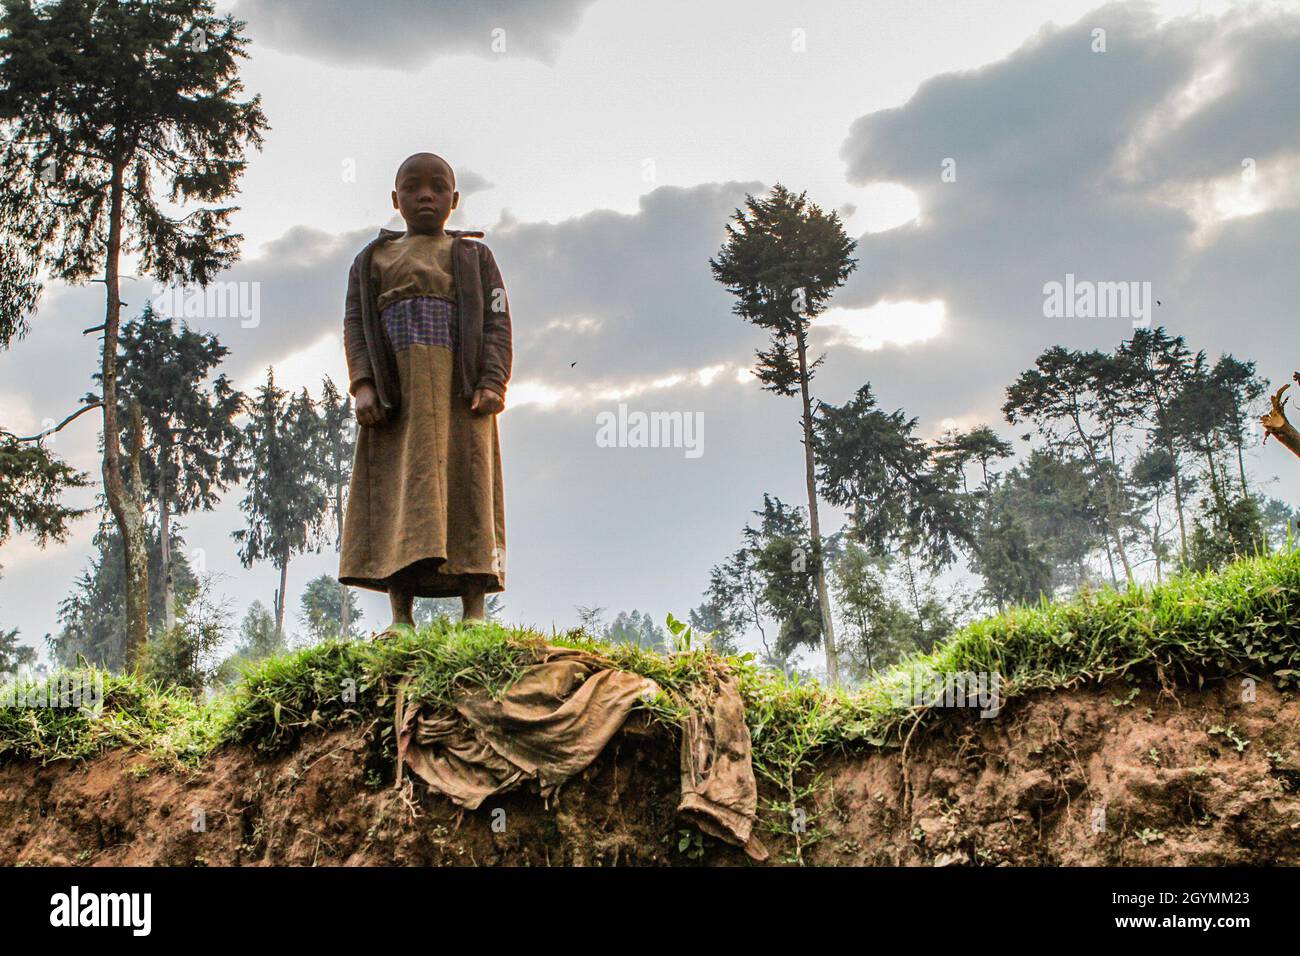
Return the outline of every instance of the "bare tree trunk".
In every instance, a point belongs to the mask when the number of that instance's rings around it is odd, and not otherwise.
[[[136,670],[148,635],[148,567],[141,490],[137,480],[139,473],[138,446],[132,467],[134,488],[128,488],[122,476],[122,453],[119,437],[116,367],[120,313],[121,308],[119,263],[122,235],[123,203],[123,165],[114,165],[110,190],[109,232],[105,266],[106,310],[101,361],[104,448],[102,470],[105,494],[123,542],[126,588],[126,666]],[[133,421],[133,445],[136,425]]]
[[[1184,512],[1184,501],[1179,460],[1171,437],[1168,437],[1168,416],[1165,403],[1158,388],[1153,391],[1158,414],[1157,423],[1166,434],[1165,449],[1170,458],[1173,470],[1174,495],[1179,528],[1180,548],[1180,559],[1186,561],[1186,534]]]
[[[1110,572],[1112,586],[1117,588],[1118,584],[1112,547],[1111,540],[1108,533],[1102,537],[1105,545],[1105,551]],[[1107,522],[1108,527],[1107,531],[1109,532],[1109,522]]]
[[[285,597],[287,582],[287,570],[290,559],[285,555],[280,565],[280,583],[275,602],[276,630],[277,638],[283,639],[283,625],[285,610]]]
[[[1134,579],[1130,563],[1122,543],[1118,529],[1112,525],[1111,532],[1115,547],[1126,575],[1126,582],[1132,584]]]
[[[1206,456],[1208,468],[1210,474],[1211,488],[1216,500],[1222,498],[1226,493],[1227,489],[1223,487],[1216,468],[1212,452],[1207,447]]]
[[[1115,430],[1113,426],[1108,429],[1109,435],[1110,459],[1112,466],[1112,477],[1111,481],[1112,493],[1118,498],[1121,505],[1127,509],[1129,502],[1128,496],[1121,482],[1115,443]],[[1118,527],[1115,531],[1116,544],[1126,575],[1126,583],[1133,584],[1133,575],[1130,563],[1124,549],[1121,536]]]
[[[340,582],[341,616],[341,637],[347,639],[350,635],[350,603],[348,587]],[[341,484],[335,484],[335,510],[336,526],[339,530],[339,546],[341,549],[341,532],[343,520],[342,488]]]
[[[1130,585],[1133,581],[1131,566],[1124,548],[1115,517],[1115,494],[1116,478],[1106,482],[1106,531],[1109,535],[1126,574],[1126,580]],[[1099,477],[1105,472],[1092,441],[1084,430],[1077,411],[1072,414],[1073,425]],[[1108,548],[1108,558],[1111,562],[1112,579],[1115,579],[1113,561]]]
[[[767,640],[765,630],[762,624],[762,612],[759,597],[753,589],[746,586],[744,590],[744,599],[748,608],[754,624],[760,635],[760,640],[767,658],[773,660],[777,659],[772,652]],[[782,669],[784,673],[784,658]]]
[[[1153,538],[1153,554],[1156,566],[1157,583],[1162,582],[1162,562],[1160,554],[1161,547],[1161,541],[1160,526],[1161,518],[1160,503],[1161,499],[1158,489],[1155,495],[1155,509],[1156,517]]]
[[[1182,489],[1180,471],[1176,458],[1173,458],[1172,445],[1169,450],[1174,463],[1173,477],[1175,501],[1178,521],[1180,542],[1180,557],[1185,563],[1186,559],[1186,531],[1185,527],[1183,493]]]
[[[170,630],[176,625],[175,598],[170,549],[170,513],[166,483],[166,472],[169,456],[168,449],[162,448],[158,457],[159,469],[158,488],[160,524],[160,571],[163,578],[165,623],[166,629]]]
[[[905,545],[903,549],[908,587],[910,597],[916,617],[919,637],[918,645],[922,652],[928,653],[930,649],[927,644],[924,621],[913,565],[910,545]]]
[[[835,640],[831,610],[824,570],[816,491],[811,404],[809,392],[805,337],[801,329],[796,335],[799,362],[805,456],[805,472],[809,509],[810,529],[814,550],[816,583],[823,624],[825,653],[828,682],[831,686],[839,686],[838,654]]]

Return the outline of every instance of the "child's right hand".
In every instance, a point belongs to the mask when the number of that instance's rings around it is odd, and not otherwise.
[[[378,398],[377,392],[372,382],[364,381],[357,386],[354,396],[355,400],[355,411],[357,420],[361,425],[372,427],[383,424],[385,420],[385,414]]]

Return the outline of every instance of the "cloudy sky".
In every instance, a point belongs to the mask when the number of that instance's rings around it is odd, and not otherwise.
[[[639,3],[634,0],[499,0],[471,5],[430,0],[243,0],[218,6],[247,21],[252,53],[242,72],[249,90],[260,93],[272,128],[243,181],[235,224],[244,235],[243,258],[227,278],[257,284],[262,315],[252,329],[233,319],[196,322],[231,348],[225,370],[247,391],[274,365],[278,384],[318,392],[323,375],[346,382],[340,322],[348,263],[380,225],[397,226],[388,196],[397,162],[415,150],[436,150],[456,167],[463,199],[449,226],[484,229],[510,288],[517,354],[508,410],[501,418],[509,548],[506,618],[548,628],[575,624],[577,604],[685,615],[767,491],[798,503],[803,485],[796,402],[763,393],[746,373],[763,338],[730,313],[730,299],[708,274],[727,219],[746,197],[780,182],[841,213],[858,244],[858,268],[813,332],[827,359],[814,385],[817,397],[840,403],[869,380],[883,405],[919,416],[924,435],[987,421],[1011,437],[998,412],[1006,385],[1047,345],[1112,348],[1133,331],[1130,319],[1044,318],[1043,284],[1065,278],[1149,282],[1161,304],[1153,319],[1197,347],[1256,360],[1263,377],[1281,383],[1300,363],[1296,302],[1300,301],[1300,4],[1120,3],[1103,6],[1071,0]],[[63,417],[90,387],[97,356],[80,331],[102,314],[102,286],[51,288],[29,336],[0,357],[0,424],[22,435]],[[56,608],[91,553],[92,518],[45,551],[18,537],[0,549],[0,619],[32,644],[57,627]],[[240,567],[230,533],[242,525],[236,490],[214,511],[183,518],[188,545],[201,550],[238,616],[254,598],[269,606],[278,577],[270,566]],[[598,447],[596,416],[623,403],[631,410],[702,413],[703,451]],[[98,479],[97,416],[87,415],[57,436],[55,451]],[[1273,444],[1251,454],[1271,493],[1296,500],[1295,463]],[[290,567],[290,598],[313,576],[338,570],[334,554],[300,556]],[[386,598],[361,591],[366,624],[387,622]],[[124,299],[142,306],[149,283],[125,283]]]

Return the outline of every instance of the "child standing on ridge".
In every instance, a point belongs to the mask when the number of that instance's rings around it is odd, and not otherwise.
[[[388,592],[395,624],[413,625],[413,598],[461,596],[465,621],[485,618],[485,594],[505,590],[505,545],[502,471],[496,415],[502,410],[512,362],[511,321],[501,275],[489,247],[473,239],[483,233],[443,229],[459,200],[454,172],[446,161],[431,153],[416,153],[399,166],[391,201],[406,223],[405,233],[383,229],[356,257],[349,274],[344,321],[344,344],[359,430],[341,545],[339,579],[342,584]]]

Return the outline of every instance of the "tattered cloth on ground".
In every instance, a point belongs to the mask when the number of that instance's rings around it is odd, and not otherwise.
[[[477,809],[487,798],[535,780],[544,798],[552,795],[568,779],[591,764],[622,725],[639,699],[650,700],[661,690],[655,680],[616,668],[607,660],[576,649],[548,646],[538,648],[537,657],[497,700],[484,689],[465,690],[449,710],[408,703],[405,685],[398,690],[395,714],[400,785],[403,765],[459,806]],[[741,847],[755,860],[766,859],[767,851],[752,832],[757,810],[757,789],[752,767],[751,740],[735,678],[724,665],[718,665],[709,684],[694,687],[688,696],[690,714],[682,728],[681,763],[681,799],[677,811],[688,814],[704,832]]]

